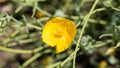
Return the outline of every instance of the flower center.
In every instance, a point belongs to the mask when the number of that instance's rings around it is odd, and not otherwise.
[[[54,35],[54,37],[58,38],[62,36],[63,35],[61,31],[57,29],[56,29],[53,35]]]

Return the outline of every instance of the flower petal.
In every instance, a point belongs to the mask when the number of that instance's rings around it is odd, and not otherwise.
[[[72,42],[72,40],[67,32],[64,32],[64,36],[58,39],[57,38],[56,44],[57,42],[56,47],[56,53],[59,53],[64,51],[69,47],[71,42]]]

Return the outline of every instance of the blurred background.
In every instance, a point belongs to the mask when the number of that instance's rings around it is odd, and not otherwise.
[[[84,24],[83,20],[90,10],[95,0],[0,0],[0,68],[55,68],[59,66],[61,62],[65,60],[74,50],[80,33],[83,25]],[[120,38],[120,0],[99,0],[96,7],[94,12],[91,16],[89,20],[81,40],[79,47],[80,49],[77,54],[76,59],[76,68],[120,68]],[[55,48],[50,47],[43,42],[41,38],[41,33],[44,26],[47,21],[56,16],[64,17],[71,20],[76,24],[77,32],[76,37],[67,50],[59,54],[55,54]],[[64,68],[72,68],[73,61],[71,60],[70,60],[61,67]]]

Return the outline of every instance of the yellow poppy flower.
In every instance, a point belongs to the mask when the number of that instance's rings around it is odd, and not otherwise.
[[[59,17],[56,17],[47,22],[42,32],[42,40],[47,44],[50,46],[54,47],[55,45],[56,47],[56,53],[58,53],[62,52],[68,48],[73,40],[76,34],[76,29],[75,24],[71,21],[67,19]]]

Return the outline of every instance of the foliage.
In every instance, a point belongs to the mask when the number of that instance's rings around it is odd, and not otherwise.
[[[77,68],[88,68],[86,67],[95,68],[106,68],[111,67],[119,68],[120,66],[120,47],[119,49],[120,43],[120,5],[120,1],[118,0],[58,0],[13,0],[9,1],[5,0],[1,0],[0,3],[0,56],[0,68],[8,68],[6,67],[15,68],[46,68],[61,68],[59,67],[68,68],[72,68],[70,67]],[[50,47],[46,44],[43,41],[41,36],[45,25],[46,25],[46,22],[57,16],[69,19],[73,21],[76,26],[77,32],[75,39],[73,41],[69,47],[64,52],[57,54],[55,53],[55,49]],[[73,32],[74,33],[72,30],[71,33]]]

